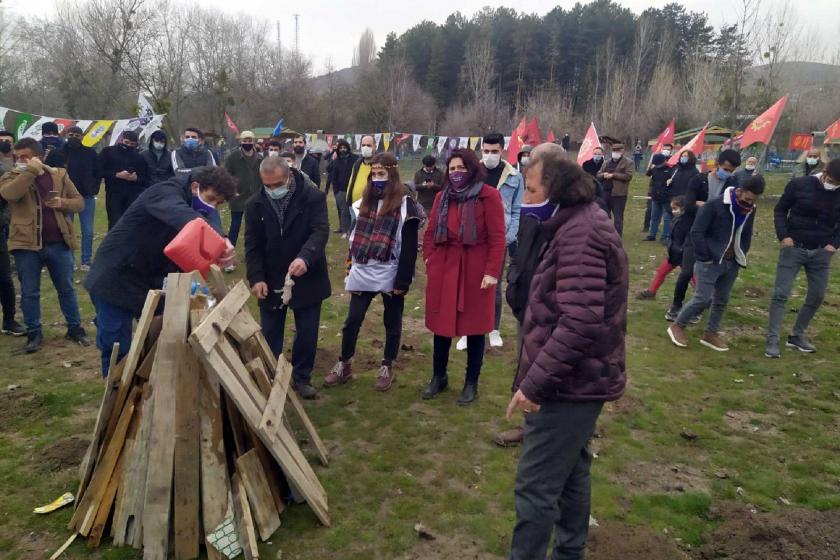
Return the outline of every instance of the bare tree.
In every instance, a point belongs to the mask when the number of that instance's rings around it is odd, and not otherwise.
[[[360,67],[367,67],[373,64],[376,59],[377,47],[373,31],[368,27],[363,33],[360,39],[357,47],[354,53],[352,65]]]

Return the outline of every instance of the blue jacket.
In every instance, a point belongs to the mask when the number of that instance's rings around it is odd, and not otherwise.
[[[746,255],[750,249],[756,210],[751,211],[741,226],[735,228],[735,216],[731,198],[731,194],[735,187],[727,187],[722,196],[707,201],[699,210],[691,230],[691,240],[694,248],[696,262],[713,262],[721,263],[729,246],[733,244],[734,254],[737,264],[743,267],[747,266]]]
[[[516,241],[519,226],[521,207],[524,189],[524,179],[522,174],[513,167],[510,163],[503,161],[505,168],[502,172],[499,182],[498,189],[502,199],[505,215],[506,237],[506,245],[510,245]]]

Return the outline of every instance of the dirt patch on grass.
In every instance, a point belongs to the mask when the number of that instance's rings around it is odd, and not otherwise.
[[[625,560],[634,559],[657,560],[689,560],[689,556],[679,549],[677,545],[667,537],[649,528],[634,526],[617,522],[606,522],[591,530],[589,536],[587,560]]]
[[[36,458],[39,470],[46,472],[57,472],[65,469],[77,467],[81,463],[82,459],[86,452],[90,442],[85,439],[74,436],[57,441],[40,453]]]
[[[691,492],[709,492],[709,481],[703,472],[698,469],[686,465],[649,463],[642,462],[629,465],[621,473],[612,476],[616,483],[633,493],[654,494],[667,494]]]
[[[435,540],[419,540],[417,544],[403,556],[398,557],[402,560],[449,560],[453,559],[476,560],[498,560],[498,556],[482,552],[477,542],[461,537],[449,537],[436,534]]]
[[[611,416],[619,416],[633,413],[643,409],[644,405],[643,401],[639,398],[625,393],[619,400],[606,403],[605,405],[605,409]]]
[[[19,388],[12,391],[5,390],[0,395],[0,431],[5,431],[10,430],[13,419],[24,417],[31,421],[40,417],[45,403],[44,398],[40,395],[26,389]]]
[[[767,292],[764,288],[756,286],[749,286],[744,289],[743,293],[744,297],[754,299],[767,299]]]
[[[775,512],[752,514],[742,504],[728,503],[719,508],[725,523],[703,538],[706,543],[698,551],[696,557],[703,560],[722,558],[733,560],[836,560],[840,555],[840,509],[822,512],[798,508],[788,508]]]
[[[18,557],[22,560],[42,560],[49,557],[50,553],[54,551],[58,546],[49,535],[39,532],[32,532],[22,537],[17,544],[19,553],[22,555]]]
[[[734,430],[747,433],[754,434],[770,435],[774,436],[780,434],[774,422],[775,417],[771,415],[755,413],[748,411],[728,411],[723,415],[723,420],[725,424]]]

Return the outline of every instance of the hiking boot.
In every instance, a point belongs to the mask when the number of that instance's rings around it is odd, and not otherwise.
[[[729,348],[725,341],[718,333],[706,332],[700,339],[701,344],[718,352],[725,352],[729,350]]]
[[[80,345],[85,347],[90,346],[90,342],[83,327],[79,326],[69,326],[65,338],[65,339],[76,343]]]
[[[463,351],[467,349],[467,338],[466,336],[462,336],[458,341],[456,344],[456,350],[461,351]]]
[[[498,330],[494,330],[489,333],[488,338],[489,336],[489,342],[491,347],[503,347],[503,341]]]
[[[781,357],[779,342],[777,341],[773,341],[767,340],[765,348],[765,357],[770,358],[776,359]]]
[[[332,388],[346,383],[352,379],[352,370],[351,363],[349,362],[338,361],[324,380],[323,385],[326,388]]]
[[[786,346],[791,348],[795,348],[802,352],[807,353],[812,353],[816,352],[816,347],[812,345],[804,335],[792,335],[787,338]]]
[[[434,376],[422,393],[422,398],[425,400],[431,399],[435,397],[440,393],[444,391],[448,388],[448,377],[446,376],[440,377]]]
[[[25,351],[28,355],[37,351],[41,348],[43,341],[42,331],[39,329],[27,332],[27,343],[25,347]]]
[[[636,294],[636,299],[641,300],[651,300],[655,299],[655,293],[649,290],[650,289],[646,289],[642,291],[641,291]]]
[[[671,340],[676,346],[684,348],[688,346],[688,338],[684,328],[680,326],[676,323],[674,323],[666,330]]]
[[[8,320],[4,320],[2,326],[2,330],[0,330],[3,334],[9,334],[16,337],[26,335],[26,329],[19,323],[13,319]]]
[[[377,391],[385,392],[390,389],[395,378],[393,371],[391,366],[383,364],[380,369],[375,382],[374,387]]]
[[[670,322],[674,322],[680,314],[681,308],[673,305],[666,311],[665,317],[666,321]]]
[[[298,395],[301,399],[308,400],[315,400],[319,398],[319,393],[315,387],[309,382],[303,382],[299,383],[293,383],[293,389]]]
[[[466,405],[470,404],[476,400],[477,396],[477,383],[467,381],[464,386],[460,395],[457,401],[458,405]]]
[[[501,447],[514,447],[520,445],[523,439],[523,429],[521,425],[517,427],[497,433],[494,439],[494,443]]]

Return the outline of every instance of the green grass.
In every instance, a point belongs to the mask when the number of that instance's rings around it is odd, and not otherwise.
[[[689,349],[677,350],[667,339],[663,314],[674,284],[671,276],[655,302],[638,302],[631,295],[646,286],[665,250],[658,244],[641,242],[642,201],[629,202],[625,240],[631,261],[631,294],[627,347],[629,387],[624,401],[606,407],[598,424],[597,457],[593,467],[593,516],[651,527],[696,546],[715,525],[708,508],[724,500],[737,500],[765,510],[781,509],[780,496],[796,505],[820,510],[839,507],[840,387],[836,357],[840,346],[840,301],[835,282],[811,329],[820,353],[810,356],[785,352],[782,361],[763,358],[763,332],[774,275],[777,247],[772,227],[772,196],[761,201],[750,267],[739,276],[723,325],[734,343],[731,352],[717,355],[695,343],[701,328],[691,329],[692,343]],[[422,523],[439,535],[439,542],[466,543],[487,556],[505,556],[514,519],[512,490],[518,451],[498,449],[491,441],[496,430],[508,427],[503,418],[516,359],[514,319],[506,309],[502,329],[506,347],[487,353],[477,404],[466,409],[454,405],[465,356],[454,351],[450,373],[454,389],[429,403],[418,397],[431,372],[431,336],[423,327],[422,264],[407,302],[403,342],[415,351],[400,353],[396,386],[382,395],[371,389],[383,334],[380,302],[373,303],[360,339],[352,384],[325,392],[323,400],[306,406],[333,454],[330,468],[315,467],[329,494],[333,528],[322,528],[305,505],[287,508],[282,527],[263,548],[266,559],[282,549],[284,558],[395,559],[417,551],[414,523]],[[64,327],[52,287],[45,275],[42,298],[46,343],[43,351],[31,357],[20,353],[24,340],[0,337],[0,489],[0,548],[5,559],[44,558],[66,539],[70,508],[45,516],[34,516],[30,510],[78,486],[74,467],[52,472],[44,466],[44,457],[55,443],[71,436],[88,437],[102,390],[96,350],[72,348],[63,342]],[[342,289],[342,265],[347,243],[332,235],[328,247],[334,294],[325,304],[315,379],[319,381],[336,360],[348,300]],[[68,558],[140,558],[134,550],[103,548],[91,552],[79,541],[68,550]],[[693,473],[694,484],[681,492],[668,488],[661,474],[673,467]],[[788,308],[795,309],[804,298],[805,275],[801,275]],[[82,287],[77,286],[86,327],[94,313]],[[104,199],[99,197],[97,231],[105,232]],[[785,184],[781,177],[770,177],[770,195],[778,195]],[[699,435],[693,442],[679,436],[683,428]],[[638,179],[632,189],[639,194],[645,187]],[[330,220],[337,219],[330,196]],[[22,386],[12,394],[6,388],[11,384]],[[761,289],[758,299],[745,295]]]

